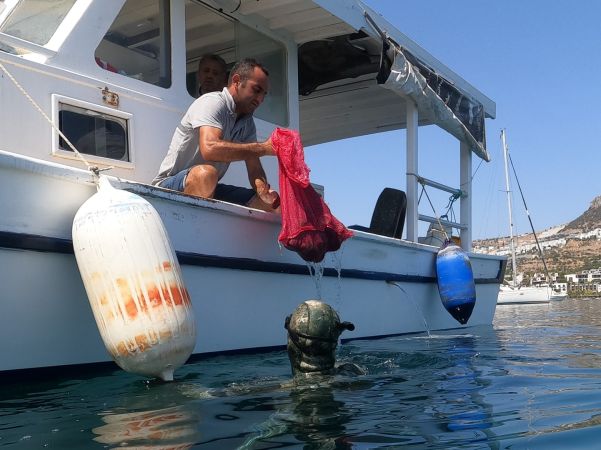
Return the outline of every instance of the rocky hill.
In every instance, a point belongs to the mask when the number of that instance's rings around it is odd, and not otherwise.
[[[565,226],[562,231],[565,232],[573,232],[580,233],[589,231],[601,227],[601,196],[597,196],[591,203],[590,207],[580,216]]]
[[[562,275],[579,272],[584,269],[601,268],[601,196],[597,196],[591,203],[589,207],[582,215],[565,225],[558,225],[536,233],[544,253],[548,268],[551,273],[556,272]],[[515,238],[518,272],[524,272],[527,277],[537,272],[543,272],[543,265],[537,249],[534,235],[530,233],[520,235]],[[482,253],[510,255],[509,236],[500,238],[479,240],[474,241],[474,251]]]

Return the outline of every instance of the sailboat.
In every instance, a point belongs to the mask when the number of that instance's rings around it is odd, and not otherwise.
[[[543,284],[534,286],[522,286],[521,280],[518,276],[516,258],[516,247],[514,241],[513,221],[509,169],[510,156],[506,140],[505,130],[501,129],[501,139],[504,159],[505,179],[508,211],[509,215],[510,248],[512,268],[512,279],[508,282],[501,284],[497,304],[519,304],[548,303],[552,300],[561,300],[567,297],[566,293],[555,292],[549,284]],[[513,171],[520,193],[531,227],[542,262],[543,262],[544,270],[548,281],[550,279],[542,248],[539,243],[524,197],[515,169]]]

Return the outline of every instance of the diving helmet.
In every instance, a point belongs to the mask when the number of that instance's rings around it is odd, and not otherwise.
[[[287,346],[288,354],[294,374],[301,373],[328,373],[334,371],[335,361],[335,352],[339,337],[344,330],[354,330],[354,325],[349,322],[341,322],[339,317],[335,310],[327,304],[317,300],[309,300],[300,304],[290,316],[286,317],[285,327],[288,332]]]

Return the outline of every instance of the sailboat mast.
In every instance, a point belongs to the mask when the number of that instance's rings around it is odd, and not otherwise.
[[[508,165],[508,150],[505,135],[505,130],[501,129],[501,138],[503,150],[504,160],[506,191],[508,207],[509,217],[510,246],[512,261],[512,269],[513,273],[512,282],[513,286],[517,287],[517,275],[516,258],[513,231],[514,226],[513,224],[512,209],[510,183]]]

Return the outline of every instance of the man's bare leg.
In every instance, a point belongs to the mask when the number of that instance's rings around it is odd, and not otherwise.
[[[184,193],[187,194],[205,198],[213,198],[218,180],[218,173],[215,167],[208,165],[198,165],[191,168],[185,180]]]
[[[190,170],[185,180],[184,193],[186,194],[204,198],[213,198],[218,181],[218,173],[216,168],[210,165],[197,165]],[[274,212],[279,213],[279,195],[275,192],[266,187],[263,191],[261,195],[255,194],[247,204],[248,207],[263,210],[269,212]]]

